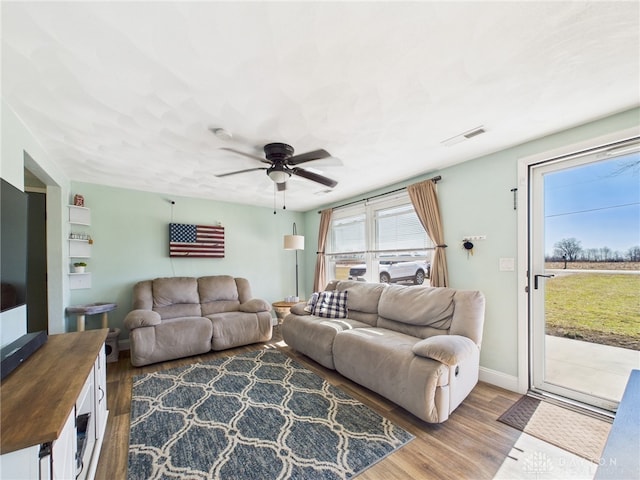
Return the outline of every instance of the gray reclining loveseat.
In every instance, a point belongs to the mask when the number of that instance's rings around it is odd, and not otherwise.
[[[131,359],[132,365],[139,366],[243,345],[270,340],[272,335],[271,305],[265,300],[253,299],[248,279],[222,276],[158,278],[137,283],[133,291],[133,311],[129,312],[124,321],[125,326],[129,331]]]

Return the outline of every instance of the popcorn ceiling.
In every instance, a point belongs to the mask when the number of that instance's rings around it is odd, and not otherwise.
[[[263,171],[222,178],[213,175],[263,165],[219,148],[226,146],[261,155],[260,147],[270,141],[290,143],[298,154],[323,147],[343,162],[307,164],[340,183],[332,192],[315,196],[327,188],[296,176],[290,180],[286,196],[287,209],[303,211],[379,188],[633,107],[640,103],[639,8],[638,2],[494,2],[348,2],[236,2],[76,2],[62,3],[2,2],[2,96],[71,180],[272,207],[274,186]],[[449,148],[439,143],[480,124],[488,133]],[[235,136],[231,142],[213,136],[208,127],[223,127]]]

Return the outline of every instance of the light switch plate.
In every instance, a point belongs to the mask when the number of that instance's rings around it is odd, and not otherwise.
[[[499,259],[499,270],[502,271],[514,271],[515,269],[515,261],[513,257],[504,257]]]

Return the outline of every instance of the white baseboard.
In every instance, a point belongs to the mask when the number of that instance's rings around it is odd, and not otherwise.
[[[527,393],[525,392],[519,392],[518,385],[519,384],[517,376],[510,375],[494,370],[480,367],[479,374],[479,380],[517,393]]]
[[[121,350],[130,350],[130,342],[128,338],[127,339],[119,340],[118,343],[118,348]]]

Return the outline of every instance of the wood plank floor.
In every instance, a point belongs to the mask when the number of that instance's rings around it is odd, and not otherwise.
[[[444,424],[429,424],[418,419],[401,408],[376,394],[323,367],[286,346],[276,331],[272,340],[265,344],[259,344],[138,368],[130,366],[128,351],[121,352],[119,361],[107,365],[108,407],[110,411],[107,428],[95,479],[126,479],[132,378],[137,375],[262,348],[278,348],[327,380],[415,435],[414,440],[361,474],[358,480],[401,479],[492,479],[515,443],[521,432],[499,422],[497,418],[519,398],[518,394],[480,382],[470,395]]]

